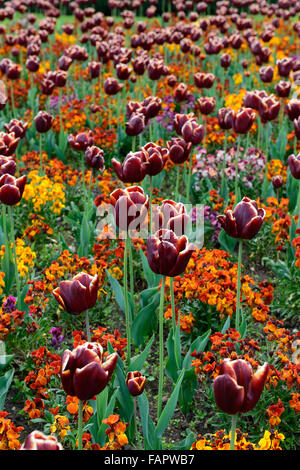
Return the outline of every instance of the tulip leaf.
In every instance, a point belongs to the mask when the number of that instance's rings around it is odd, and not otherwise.
[[[132,371],[139,371],[143,367],[151,349],[154,339],[154,334],[147,344],[145,348],[139,355],[132,359],[132,360],[128,368],[127,367],[127,372]]]
[[[228,252],[231,253],[235,252],[234,251],[234,249],[237,243],[237,240],[233,238],[226,234],[226,233],[223,228],[220,232],[219,237],[219,242],[222,248],[223,249]]]
[[[191,367],[192,359],[191,354],[195,351],[199,352],[197,353],[203,352],[206,346],[210,336],[211,330],[209,330],[194,340],[189,349],[184,359],[183,363],[183,367],[187,370]]]
[[[167,343],[166,342],[168,354],[168,359],[165,370],[167,375],[175,382],[177,380],[178,374],[178,369],[176,361],[173,334],[173,330],[171,330],[168,336]]]
[[[222,334],[226,334],[225,333],[228,329],[230,326],[230,316],[229,314],[225,322],[221,331]]]
[[[119,403],[121,416],[125,418],[128,422],[130,422],[134,413],[134,402],[132,397],[128,390],[127,386],[125,382],[124,366],[123,362],[119,356],[116,368],[116,372],[117,380],[119,385],[119,389],[117,394],[117,398]]]
[[[161,414],[156,427],[156,438],[161,439],[165,430],[169,423],[172,417],[177,405],[178,397],[181,384],[184,377],[185,370],[183,369],[179,377],[175,387],[168,401]]]
[[[143,393],[137,397],[137,400],[139,408],[142,426],[145,446],[145,450],[155,450],[159,447],[159,443],[157,441],[154,423],[150,417],[149,408],[149,403],[145,393]]]
[[[132,336],[137,347],[138,346],[144,343],[145,337],[148,337],[155,330],[157,323],[157,318],[155,313],[159,305],[160,298],[160,294],[158,291],[153,297],[152,302],[147,305],[139,311],[134,320],[132,324]]]
[[[139,251],[142,263],[145,278],[147,282],[149,288],[158,286],[161,278],[161,276],[153,272],[150,267],[147,258],[144,253],[142,249],[139,250]]]
[[[13,378],[14,372],[13,368],[12,370],[7,371],[4,375],[0,377],[0,410],[4,410],[4,405],[6,397],[7,394]]]
[[[186,438],[179,442],[176,446],[172,447],[172,450],[181,450],[186,451],[186,450],[191,448],[192,445],[196,438],[195,434],[189,429],[188,429]]]
[[[153,296],[158,292],[159,287],[157,286],[155,287],[149,288],[144,290],[141,292],[140,293],[140,302],[142,307],[144,307],[148,304],[153,300]]]
[[[117,279],[116,279],[112,276],[111,275],[107,269],[106,273],[112,288],[116,301],[123,313],[125,313],[125,307],[124,290],[122,286],[120,284]],[[131,317],[133,313],[133,308],[134,304],[133,299],[130,293],[128,291],[129,309]]]
[[[14,356],[15,355],[0,355],[0,372],[3,369],[13,360]]]
[[[191,408],[193,400],[194,395],[198,386],[197,378],[194,369],[190,369],[185,371],[183,380],[181,385],[178,400],[179,398],[179,403],[181,410],[186,415]]]

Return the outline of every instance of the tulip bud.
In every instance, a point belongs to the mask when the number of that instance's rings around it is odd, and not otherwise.
[[[96,170],[100,170],[103,171],[104,169],[104,154],[103,150],[96,146],[90,146],[86,148],[85,155],[85,159],[87,166]]]
[[[278,188],[282,187],[283,183],[283,179],[281,175],[276,175],[272,177],[272,182],[274,189],[280,189]]]
[[[140,395],[143,393],[146,382],[146,377],[143,376],[140,372],[136,371],[134,372],[129,372],[127,373],[126,382],[127,387],[130,394],[135,397]]]
[[[56,437],[52,435],[48,436],[44,434],[40,431],[35,430],[28,435],[20,449],[22,451],[30,450],[28,451],[41,450],[48,450],[46,451],[55,450],[53,451],[63,450],[62,445],[57,441]]]
[[[104,85],[104,90],[106,94],[110,95],[114,95],[116,94],[122,89],[123,85],[124,84],[119,84],[119,82],[113,77],[109,77],[105,80]]]
[[[245,413],[253,409],[259,399],[268,376],[269,366],[267,362],[254,373],[250,364],[244,360],[239,359],[231,362],[228,358],[222,362],[220,369],[220,375],[215,379],[213,384],[215,400],[218,407],[225,413],[232,415],[239,413]]]
[[[61,281],[56,289],[53,290],[53,295],[64,310],[73,315],[78,315],[83,312],[90,309],[96,304],[99,284],[99,275],[91,276],[88,274],[81,272],[74,277],[69,281]]]
[[[162,102],[160,98],[151,96],[147,97],[142,103],[143,108],[144,106],[144,112],[146,120],[156,117],[161,109]]]
[[[297,156],[293,155],[293,154],[288,157],[288,163],[292,176],[296,179],[300,179],[300,152]]]
[[[287,103],[286,107],[286,111],[290,120],[292,121],[300,116],[300,100],[298,99],[292,99]]]
[[[231,62],[231,56],[229,54],[225,53],[220,57],[220,63],[221,67],[226,68],[228,68],[230,66]]]
[[[93,134],[92,130],[88,132],[82,132],[78,134],[75,136],[71,133],[68,137],[68,142],[71,147],[75,150],[80,151],[84,151],[88,148],[86,147],[92,146],[94,142]]]
[[[280,76],[284,77],[288,77],[293,67],[293,59],[291,58],[284,58],[282,59],[277,61],[278,72]]]
[[[262,81],[266,83],[271,83],[273,79],[274,70],[272,66],[264,66],[266,67],[261,67],[259,70],[259,74]]]
[[[17,179],[13,176],[9,174],[3,174],[0,178],[0,201],[4,204],[11,206],[17,204],[21,200],[24,190],[26,182],[26,176],[23,176]]]
[[[174,92],[174,97],[176,102],[178,103],[188,100],[188,99],[190,95],[188,88],[188,86],[184,83],[179,83],[175,89]]]
[[[196,106],[200,111],[200,113],[204,115],[208,115],[212,113],[215,107],[216,101],[217,100],[213,97],[199,97],[196,102]]]
[[[254,201],[247,197],[244,197],[241,202],[236,205],[233,211],[232,210],[228,210],[225,215],[218,216],[218,220],[225,231],[230,237],[241,239],[252,239],[259,231],[264,221],[265,215],[265,209],[258,209],[256,201]]]
[[[58,61],[58,68],[61,70],[67,71],[71,65],[73,61],[72,58],[64,55],[60,57]]]
[[[220,108],[218,112],[218,119],[219,125],[223,130],[227,130],[232,128],[232,123],[234,114],[235,114],[233,110],[230,108]]]
[[[194,245],[189,244],[189,242],[186,236],[177,237],[173,231],[164,229],[160,229],[155,234],[150,236],[147,241],[147,258],[151,269],[157,274],[173,277],[182,274],[185,270],[192,254],[195,249]]]
[[[275,87],[277,95],[280,97],[284,98],[288,97],[291,89],[291,82],[287,81],[279,81],[281,82],[277,83]]]
[[[101,65],[100,62],[92,61],[93,62],[89,62],[88,67],[89,74],[92,80],[93,79],[98,78],[100,74]]]
[[[120,189],[115,190],[110,196],[112,204],[114,208],[114,216],[117,226],[122,230],[128,230],[133,222],[137,220],[140,226],[145,220],[148,212],[149,201],[142,188],[138,186],[131,186],[124,190]]]
[[[106,362],[103,362],[103,349],[99,343],[86,343],[78,346],[72,351],[66,350],[63,354],[61,360],[61,366],[60,373],[63,389],[68,395],[75,396],[81,400],[89,400],[100,393],[107,385],[110,380],[116,365],[118,357],[117,353],[113,353],[107,357]]]
[[[145,125],[145,118],[143,114],[135,113],[130,117],[129,121],[125,123],[126,129],[126,134],[129,136],[135,136],[139,134],[144,131]]]
[[[31,56],[27,59],[25,64],[27,69],[31,72],[33,73],[38,71],[40,66],[40,60],[38,56],[34,55]]]
[[[58,87],[63,87],[66,85],[67,77],[67,72],[62,70],[57,70],[55,76],[55,85]]]
[[[40,133],[44,133],[48,132],[51,128],[53,123],[53,118],[50,114],[45,111],[39,111],[35,118],[34,118],[36,130]]]

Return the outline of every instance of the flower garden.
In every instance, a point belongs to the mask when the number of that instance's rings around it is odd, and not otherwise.
[[[241,450],[263,451],[299,449],[300,369],[300,8],[299,0],[217,0],[100,0],[10,0],[0,4],[0,450],[160,451]]]

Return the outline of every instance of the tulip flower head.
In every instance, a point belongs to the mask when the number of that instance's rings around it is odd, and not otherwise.
[[[293,155],[293,154],[288,157],[288,163],[292,176],[296,179],[300,179],[300,152],[297,156]]]
[[[72,352],[69,350],[64,351],[61,360],[61,364],[60,375],[64,391],[69,395],[78,397],[81,400],[88,400],[97,395],[105,388],[110,380],[116,365],[118,357],[117,353],[113,353],[107,357],[105,362],[103,362],[103,350],[101,345],[97,343],[89,343],[87,342],[75,348]]]
[[[154,216],[154,226],[156,227],[156,231],[160,229],[167,229],[172,231],[178,236],[182,236],[185,232],[190,218],[186,212],[185,206],[181,203],[177,203],[172,200],[163,200],[161,205],[156,212]]]
[[[135,397],[140,395],[143,393],[146,382],[146,377],[143,376],[140,372],[136,371],[134,372],[128,372],[126,379],[126,384],[128,388],[129,393],[133,396]]]
[[[218,216],[218,219],[226,233],[233,238],[244,239],[252,239],[259,231],[264,221],[265,215],[265,210],[261,208],[258,209],[256,201],[252,200],[248,197],[244,197],[241,202],[237,204],[233,211],[232,210],[228,210],[225,215]]]
[[[5,173],[0,178],[0,200],[3,204],[11,206],[19,203],[22,197],[25,187],[27,177],[23,176],[19,178],[15,178],[15,177],[9,174]]]
[[[114,216],[117,226],[122,230],[128,231],[130,229],[135,230],[139,229],[145,220],[148,213],[149,201],[142,188],[138,186],[132,186],[125,189],[117,189],[110,195],[111,203],[114,208]]]
[[[64,310],[73,315],[77,315],[91,308],[96,304],[99,284],[99,275],[92,276],[82,272],[73,277],[71,281],[61,281],[56,289],[53,290],[53,295]]]
[[[171,161],[175,164],[179,164],[183,163],[189,159],[190,153],[192,147],[192,143],[188,143],[183,139],[173,137],[170,141],[167,142],[167,146],[169,150],[169,157]]]
[[[269,366],[267,362],[254,373],[250,364],[244,360],[239,359],[231,362],[229,359],[225,359],[221,365],[219,376],[215,379],[213,384],[214,394],[217,406],[225,413],[232,415],[239,413],[245,413],[252,410],[259,400],[268,376]]]
[[[160,229],[155,234],[150,236],[147,241],[147,258],[151,269],[157,274],[173,277],[182,274],[185,270],[192,254],[195,249],[194,245],[190,244],[186,236],[177,237],[175,233],[171,230],[165,229]]]

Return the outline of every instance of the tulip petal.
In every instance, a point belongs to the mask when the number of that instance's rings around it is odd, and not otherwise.
[[[109,374],[101,366],[101,365],[95,362],[93,362],[80,369],[77,368],[74,374],[73,379],[73,385],[75,393],[78,398],[82,400],[89,400],[95,395],[99,394],[106,386],[109,380]]]
[[[260,367],[252,377],[249,386],[248,391],[246,394],[244,402],[241,411],[242,413],[252,410],[258,401],[260,397],[267,379],[269,370],[269,364],[264,362],[264,365]]]
[[[235,380],[227,374],[221,375],[216,378],[213,385],[214,391],[215,400],[218,407],[224,412],[228,414],[233,415],[239,412],[243,404],[244,398],[244,391],[243,387],[239,386]]]

